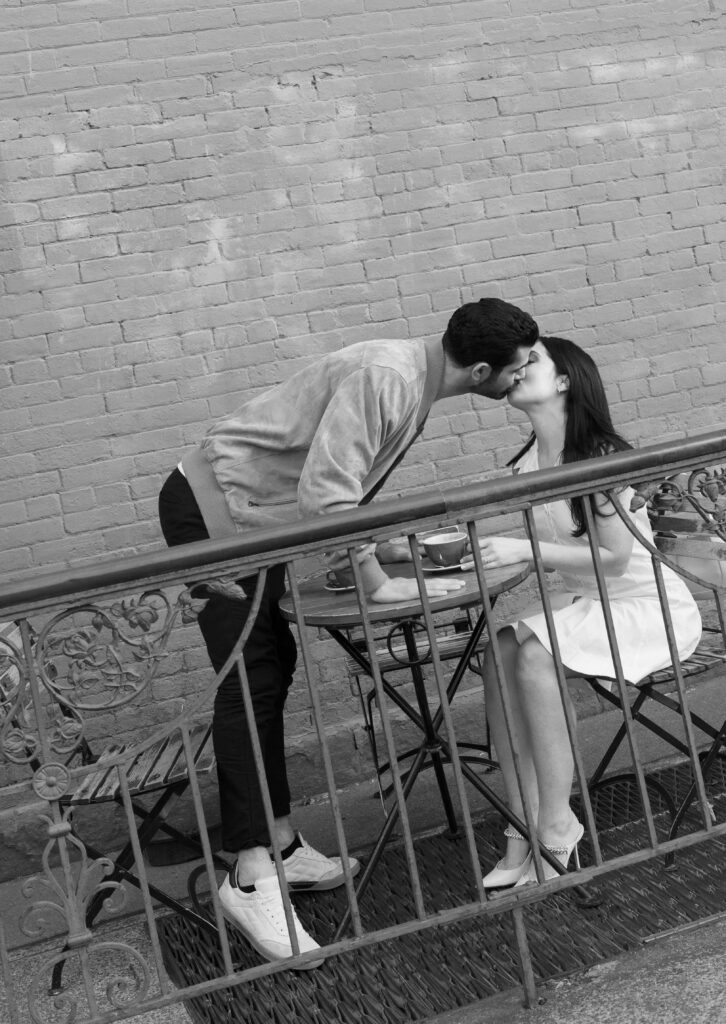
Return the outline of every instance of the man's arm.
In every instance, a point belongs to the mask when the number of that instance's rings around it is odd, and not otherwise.
[[[417,404],[407,382],[395,370],[374,366],[363,368],[346,379],[333,395],[310,447],[298,489],[298,499],[302,515],[327,514],[358,506],[364,496],[363,483],[371,472],[384,444],[397,431],[401,431],[404,445],[407,423],[413,425]],[[417,583],[413,579],[387,576],[374,553],[364,553],[360,566],[364,590],[373,601],[383,603],[415,600],[419,595]],[[461,581],[439,578],[426,582],[426,590],[432,596],[439,596],[462,586]]]

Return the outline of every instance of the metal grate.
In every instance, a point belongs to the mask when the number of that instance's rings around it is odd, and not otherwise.
[[[194,1024],[287,1024],[291,1020],[304,1024],[406,1024],[463,1006],[520,983],[518,958],[509,914],[458,922],[329,959],[319,970],[281,973],[185,1002]],[[524,913],[537,982],[603,961],[639,944],[646,936],[726,910],[726,839],[716,839],[679,851],[674,870],[665,871],[661,858],[614,874],[594,885],[601,899],[597,907],[584,909],[571,891],[527,907]],[[437,835],[417,840],[416,851],[427,909],[437,910],[471,901],[474,892],[465,844]],[[165,962],[172,981],[182,986],[217,977],[224,973],[220,952],[212,939],[175,915],[159,919]],[[609,858],[644,846],[647,840],[638,797],[632,780],[623,779],[597,793],[593,802],[604,857]],[[413,911],[404,854],[400,847],[389,847],[360,907],[365,927],[381,927],[411,918]],[[345,895],[337,891],[294,897],[300,920],[322,943],[330,939],[345,908]],[[475,826],[482,864],[492,864],[498,856],[500,824],[490,816]],[[716,763],[708,789],[720,821],[726,814],[726,780],[723,761]],[[686,765],[657,773],[657,780],[676,796],[687,788],[690,776]],[[260,962],[253,950],[230,929],[232,955],[239,970]],[[663,814],[655,819],[665,833],[669,819]],[[658,793],[652,793],[653,811],[658,812]],[[580,853],[587,864],[587,845]]]

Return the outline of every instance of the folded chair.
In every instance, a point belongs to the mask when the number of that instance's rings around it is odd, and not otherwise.
[[[155,838],[162,833],[189,851],[189,859],[204,856],[198,835],[185,833],[166,820],[174,801],[188,789],[190,780],[183,734],[180,728],[147,745],[135,741],[127,745],[111,742],[96,754],[83,734],[83,719],[90,718],[90,710],[103,710],[103,701],[97,708],[84,707],[82,716],[73,698],[76,690],[68,687],[68,698],[64,701],[64,679],[54,678],[49,663],[43,681],[46,685],[38,687],[43,711],[43,726],[56,761],[50,763],[42,758],[37,742],[38,726],[36,707],[30,690],[20,628],[13,622],[0,624],[0,737],[5,757],[35,772],[35,791],[47,799],[56,799],[52,781],[61,777],[68,781],[68,789],[57,797],[71,827],[71,834],[90,858],[103,860],[107,866],[104,882],[87,903],[85,924],[90,928],[116,884],[125,881],[141,889],[139,877],[134,873],[135,851],[131,836],[117,853],[98,849],[77,831],[73,812],[81,807],[95,807],[113,802],[123,805],[121,774],[117,766],[121,761],[134,815],[138,820],[134,839],[144,855]],[[211,725],[208,719],[187,723],[192,765],[197,776],[210,772],[216,764],[211,741]],[[208,928],[214,927],[207,916],[187,906],[153,884],[147,884],[152,899]],[[61,989],[64,959],[55,965],[50,991]],[[94,769],[77,780],[61,769],[94,765]],[[227,871],[227,863],[215,856],[218,866]],[[199,905],[195,894],[190,893],[194,906]]]
[[[719,467],[679,475],[661,482],[648,501],[648,512],[654,532],[655,554],[682,577],[700,602],[704,623],[702,639],[694,653],[679,665],[682,678],[686,680],[713,670],[726,674],[726,471]],[[631,718],[668,744],[675,751],[690,758],[690,750],[684,739],[657,721],[648,713],[651,702],[683,718],[685,713],[677,690],[675,670],[672,666],[652,674],[632,688],[633,698],[629,706]],[[726,720],[710,722],[689,710],[690,721],[706,738],[706,746],[698,754],[705,783],[718,758],[726,755]],[[631,775],[627,773],[607,776],[607,772],[627,735],[626,725],[623,721],[588,782],[590,792]],[[671,811],[672,819],[668,839],[674,838],[697,792],[697,784],[694,778],[677,807],[667,792],[662,794]],[[585,680],[603,700],[622,710],[622,704],[613,680],[587,676]],[[714,606],[712,612],[703,599],[710,599]],[[649,778],[649,784],[660,786]]]

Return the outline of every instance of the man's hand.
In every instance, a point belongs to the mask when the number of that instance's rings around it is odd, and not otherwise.
[[[388,579],[369,595],[369,599],[376,603],[401,603],[421,600],[417,580],[401,577],[393,577]],[[434,580],[426,580],[425,584],[426,592],[429,597],[438,597],[445,596],[448,592],[463,589],[466,584],[463,580],[445,577],[438,577]]]
[[[495,536],[493,537],[479,538],[479,547],[484,568],[499,568],[521,562],[531,562],[533,557],[531,544],[529,540]],[[469,553],[464,556],[462,563],[463,570],[470,569],[474,566],[473,553]]]
[[[411,562],[412,558],[409,542],[407,537],[395,537],[383,542],[378,543],[376,550],[376,556],[380,563]]]

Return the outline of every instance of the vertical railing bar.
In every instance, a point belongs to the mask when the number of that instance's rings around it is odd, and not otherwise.
[[[682,720],[693,773],[705,829],[709,833],[713,824],[700,763],[693,724],[690,713],[679,653],[676,645],[672,619],[663,577],[661,564],[655,556],[651,556],[666,634],[673,672],[680,705],[680,716]]]
[[[537,993],[533,967],[522,907],[515,907],[510,911],[514,929],[520,963],[524,996],[524,1004],[526,1009],[530,1009],[537,1003]]]
[[[588,832],[596,865],[602,864],[602,854],[595,824],[594,815],[587,791],[587,784],[584,766],[579,746],[576,721],[570,704],[566,676],[562,662],[550,599],[545,577],[545,571],[533,511],[529,507],[524,514],[528,533],[532,546],[543,611],[552,649],[556,680],[560,696],[575,768],[575,772],[582,796]]]
[[[302,605],[296,573],[296,562],[287,565],[288,584],[292,600],[295,620],[298,624],[298,632],[300,647],[317,734],[322,756],[324,770],[344,875],[346,890],[354,933],[358,937],[362,935],[361,919],[348,858],[348,848],[343,826],[332,761],[323,723],[322,706],[317,686],[313,681],[313,674]]]
[[[252,628],[251,621],[258,614],[261,603],[262,595],[267,580],[268,568],[264,567],[257,572],[254,598],[240,635],[233,648],[249,734],[255,766],[261,793],[265,817],[272,844],[274,860],[282,897],[284,911],[293,955],[299,955],[300,950],[296,932],[293,923],[291,905],[282,865],[281,853],[274,826],[274,819],[259,738],[244,659],[243,647]],[[223,928],[218,927],[223,921],[216,885],[212,885],[210,890],[221,941],[227,946],[228,961],[231,965],[227,943],[226,920]],[[216,877],[212,871],[210,880]],[[228,966],[228,974],[233,969]],[[211,866],[207,863],[208,871]]]
[[[72,834],[72,828],[63,813],[57,800],[49,801],[52,821],[58,845],[58,855],[62,866],[65,883],[65,891],[71,898],[66,902],[65,913],[69,938],[73,929],[76,936],[87,932],[85,913],[78,898],[78,891],[68,851],[66,834]],[[86,997],[93,1015],[97,1009],[94,986],[87,959],[84,955],[85,951],[82,946],[79,950],[82,979]],[[67,945],[63,952],[73,952]],[[65,956],[66,961],[70,958]]]
[[[601,602],[606,630],[611,653],[631,758],[641,800],[644,809],[650,845],[655,850],[659,845],[644,773],[639,754],[631,712],[629,695],[624,675],[610,607],[606,581],[596,537],[593,514],[588,494],[581,500],[598,590]],[[618,497],[614,492],[608,491],[606,495],[614,506],[618,503]]]
[[[254,710],[249,682],[244,661],[243,651],[239,653],[237,661],[238,672],[245,710],[246,721],[253,751],[253,757],[259,783],[266,822],[273,849],[273,856],[282,897],[285,916],[294,957],[300,954],[300,948],[293,919],[291,903],[285,877],[280,845],[276,833],[274,816],[257,724],[254,715]]]
[[[392,779],[396,805],[399,814],[409,875],[416,913],[419,919],[423,919],[426,915],[420,878],[417,866],[409,817],[404,795],[394,738],[379,666],[376,654],[372,625],[364,592],[360,569],[354,554],[354,549],[350,549],[351,563],[361,615],[361,624],[371,669]],[[415,534],[408,537],[410,546],[417,543]]]
[[[210,843],[206,817],[196,767],[193,760],[194,756],[188,732],[188,727],[184,725],[181,731],[189,783],[189,791],[191,795],[191,801],[199,827],[199,838],[210,883],[210,891],[214,913],[214,920],[218,931],[225,973],[230,974],[234,971],[224,917],[219,900],[217,887],[214,883],[216,876],[212,847]]]
[[[63,872],[66,893],[73,895],[66,904],[66,917],[69,935],[74,928],[79,934],[86,929],[85,916],[82,921],[73,871],[68,853],[64,831],[71,833],[71,826],[64,817],[59,800],[49,800],[52,823],[55,829],[62,828],[55,837],[58,844],[58,854]],[[52,760],[51,748],[45,724],[42,704],[40,698],[39,676],[37,672],[30,625],[27,618],[22,618],[20,625],[24,658],[27,669],[41,748],[42,762],[48,762]],[[92,1016],[97,1013],[98,1008],[86,951],[82,947],[79,951],[80,964],[84,990]]]
[[[12,972],[9,953],[7,946],[6,936],[2,916],[0,914],[0,965],[5,983],[6,1002],[9,1014],[9,1020],[8,1024],[19,1024],[19,1016],[18,1003],[15,994],[15,988],[12,977]]]
[[[123,764],[118,764],[116,768],[123,805],[129,832],[129,839],[133,850],[137,871],[138,880],[143,899],[144,910],[160,988],[163,995],[172,988],[163,967],[163,961],[155,919],[153,912],[151,898],[143,853],[139,842],[136,823],[126,769]]]
[[[99,1015],[99,1010],[92,974],[88,947],[82,946],[78,951],[81,971],[92,1021],[96,1019]]]
[[[496,683],[502,705],[508,741],[511,749],[516,779],[523,805],[525,822],[530,838],[530,844],[534,860],[541,866],[541,854],[537,840],[537,824],[531,804],[524,788],[521,769],[520,753],[514,740],[512,708],[504,672],[497,632],[476,531],[474,522],[468,524],[469,539],[487,627],[495,668]]]
[[[37,670],[31,634],[31,628],[27,618],[23,618],[20,623],[20,627],[24,659],[27,670],[32,702],[35,715],[43,762],[52,760],[51,747],[45,722],[43,706],[40,697],[40,678]]]
[[[714,587],[713,590],[715,603],[718,615],[719,623],[722,635],[722,641],[726,636],[726,587]]]
[[[481,872],[468,799],[466,793],[452,715],[447,690],[443,678],[443,668],[436,641],[436,630],[423,575],[422,563],[417,543],[412,543],[411,547],[415,576],[420,588],[423,617],[430,648],[430,652],[440,704],[440,712],[446,727],[449,750],[448,754],[453,770],[455,785],[463,818],[464,829],[478,898],[482,902],[485,897]]]
[[[229,976],[234,970],[226,924],[218,896],[213,852],[211,848],[197,772],[194,763],[188,727],[185,723],[181,728],[182,738],[187,765],[189,786],[199,834],[199,840],[202,847],[204,861],[210,882],[210,891],[225,971]]]

